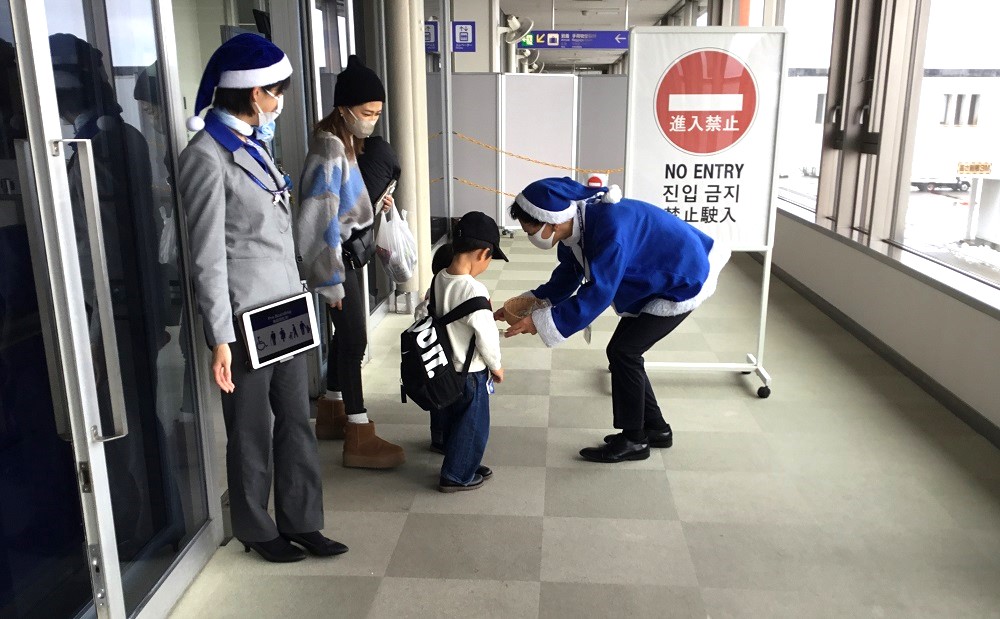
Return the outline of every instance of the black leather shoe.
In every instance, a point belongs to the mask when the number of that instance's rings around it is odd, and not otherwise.
[[[477,469],[477,474],[479,474],[483,479],[485,481],[489,480],[493,475],[492,471],[489,467],[483,466],[479,466]]]
[[[285,539],[305,548],[309,553],[315,556],[327,557],[339,555],[348,552],[348,546],[327,538],[317,531],[313,532],[298,534],[281,534]]]
[[[287,563],[300,561],[304,559],[305,555],[302,551],[291,544],[284,538],[280,536],[272,540],[263,542],[242,542],[246,553],[248,553],[252,550],[256,551],[261,557],[270,562],[279,563]]]
[[[668,423],[666,430],[646,430],[650,448],[667,448],[671,447],[673,442],[672,437],[672,431]],[[620,436],[620,434],[613,434],[603,437],[606,444],[616,436]]]
[[[642,460],[649,458],[650,452],[650,446],[648,441],[638,442],[632,442],[622,435],[612,435],[611,440],[601,447],[583,449],[579,452],[581,457],[589,461],[601,463],[616,463],[625,461]]]

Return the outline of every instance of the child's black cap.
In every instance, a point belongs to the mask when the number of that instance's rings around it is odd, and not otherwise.
[[[493,258],[510,261],[500,248],[500,236],[498,226],[493,218],[479,211],[473,211],[463,215],[454,228],[455,239],[462,238],[484,242],[491,246]]]

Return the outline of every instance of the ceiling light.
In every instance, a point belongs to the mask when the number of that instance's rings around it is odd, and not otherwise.
[[[621,11],[617,8],[612,9],[585,9],[581,11],[582,15],[586,16],[595,15],[616,15]]]

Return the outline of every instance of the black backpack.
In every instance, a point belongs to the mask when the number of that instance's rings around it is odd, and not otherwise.
[[[442,409],[457,402],[464,394],[465,381],[475,350],[475,333],[470,342],[463,370],[460,374],[454,369],[452,349],[446,326],[478,310],[492,310],[489,300],[482,296],[467,300],[440,318],[435,317],[436,307],[434,292],[436,276],[432,281],[427,317],[412,324],[401,336],[401,399],[404,404],[408,398],[425,410]]]

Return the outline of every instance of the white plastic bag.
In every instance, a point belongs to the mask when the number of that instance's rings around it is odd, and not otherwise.
[[[163,227],[160,234],[158,250],[159,263],[165,265],[176,263],[178,251],[176,229],[172,213],[168,213],[166,208],[160,206],[160,213],[163,220]]]
[[[402,284],[409,280],[413,275],[417,262],[417,251],[415,239],[406,221],[406,210],[399,210],[394,204],[392,219],[387,219],[385,211],[381,216],[380,226],[376,243],[376,253],[380,258],[390,277],[397,283]]]

